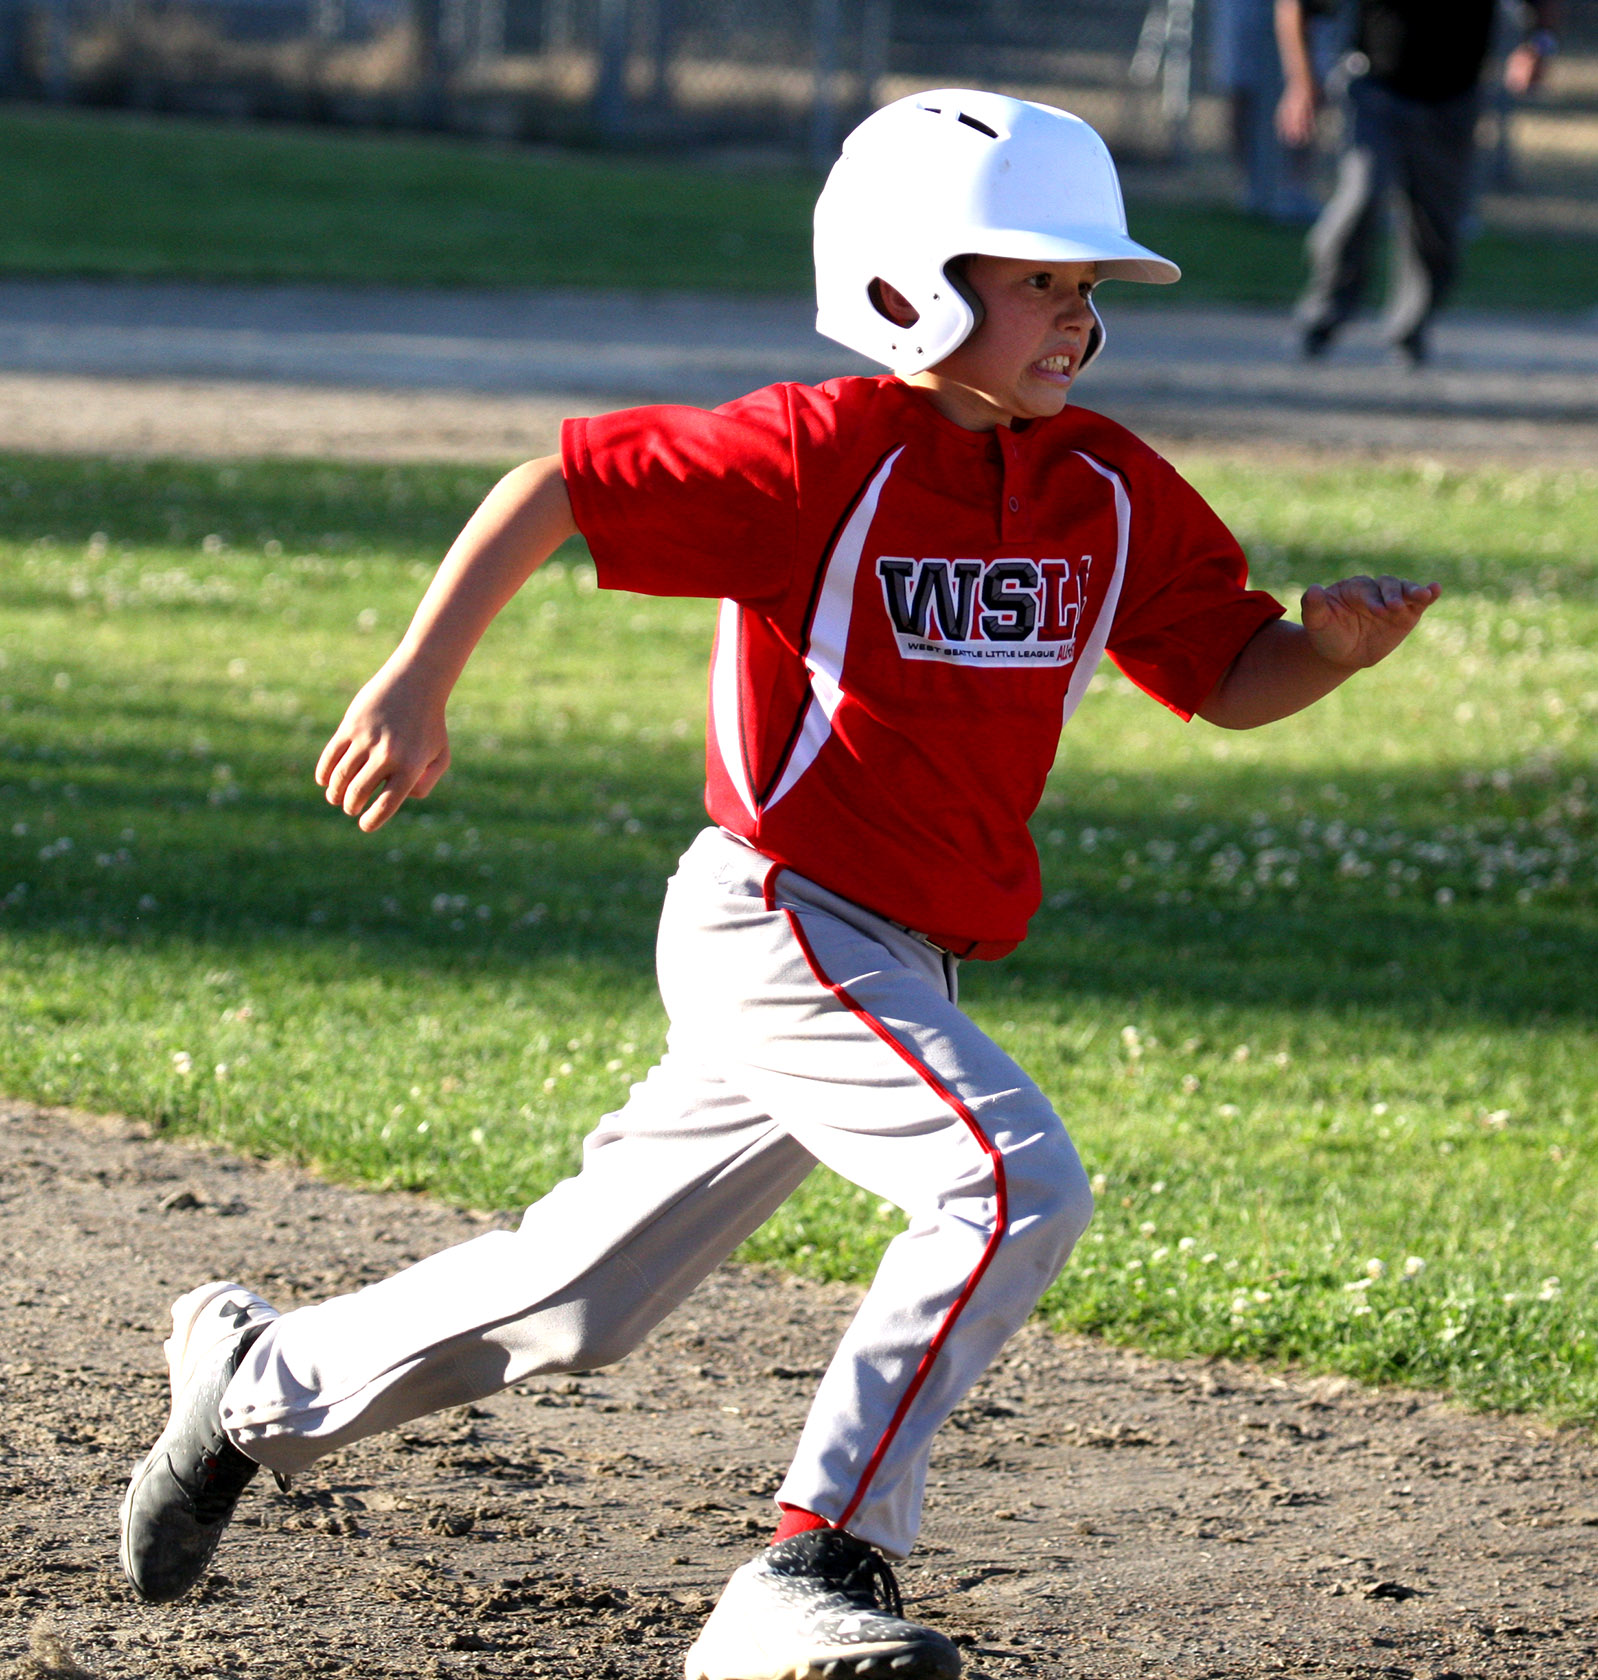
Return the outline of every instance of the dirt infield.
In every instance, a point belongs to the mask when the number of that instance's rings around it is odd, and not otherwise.
[[[681,1654],[723,1579],[767,1534],[773,1488],[813,1383],[852,1306],[853,1292],[729,1266],[623,1365],[587,1376],[544,1380],[329,1457],[286,1494],[252,1487],[207,1586],[176,1607],[140,1607],[115,1568],[115,1510],[126,1474],[165,1416],[161,1340],[170,1299],[200,1278],[230,1274],[285,1305],[353,1287],[491,1223],[411,1197],[348,1191],[290,1170],[154,1138],[142,1125],[0,1104],[0,1251],[8,1257],[0,1323],[1,1675],[44,1676],[523,1676],[627,1680],[680,1675]],[[901,1578],[915,1608],[966,1646],[968,1676],[1127,1680],[1159,1668],[1182,1680],[1288,1675],[1440,1680],[1585,1679],[1598,1669],[1598,1446],[1512,1417],[1470,1416],[1433,1399],[1206,1363],[1170,1364],[1029,1328],[942,1433],[931,1476],[925,1542]]]
[[[720,402],[771,381],[870,370],[869,364],[817,336],[807,299],[612,293],[404,292],[378,288],[210,287],[164,283],[0,280],[0,449],[150,455],[520,460],[555,448],[559,418],[647,401]],[[1434,364],[1418,372],[1398,363],[1369,323],[1356,324],[1324,362],[1300,362],[1286,315],[1261,309],[1134,308],[1109,298],[1110,350],[1085,374],[1075,399],[1182,453],[1197,448],[1406,454],[1578,465],[1598,460],[1598,318],[1513,315],[1441,317]]]

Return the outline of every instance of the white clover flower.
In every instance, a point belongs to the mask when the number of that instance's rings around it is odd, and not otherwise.
[[[1142,1269],[1143,1261],[1139,1258],[1132,1258],[1126,1262],[1125,1270],[1130,1271],[1137,1271]]]
[[[1544,1279],[1537,1298],[1543,1301],[1551,1301],[1558,1298],[1562,1292],[1561,1280],[1556,1276]]]
[[[219,1081],[223,1081],[228,1077],[229,1071],[229,1064],[225,1062],[218,1062],[214,1068],[214,1077]]]
[[[1368,1290],[1374,1280],[1370,1277],[1365,1277],[1348,1282],[1343,1285],[1344,1290],[1348,1292],[1355,1292]]]
[[[1235,1317],[1246,1313],[1250,1304],[1249,1297],[1245,1294],[1239,1293],[1232,1298],[1230,1305],[1230,1311]]]
[[[1198,1245],[1196,1239],[1190,1236],[1186,1236],[1178,1240],[1177,1247],[1180,1253],[1188,1253]]]
[[[1367,1261],[1365,1269],[1368,1276],[1372,1279],[1378,1279],[1386,1276],[1387,1268],[1386,1262],[1379,1258],[1373,1258]]]
[[[479,1127],[473,1127],[469,1133],[470,1141],[475,1145],[482,1147],[486,1141],[486,1135],[483,1128]]]
[[[1170,1251],[1168,1247],[1162,1246],[1152,1251],[1150,1258],[1151,1262],[1158,1262],[1168,1257]]]
[[[1154,1236],[1157,1230],[1157,1226],[1154,1222],[1145,1220],[1139,1225],[1139,1232],[1143,1237],[1148,1238]]]
[[[1209,1251],[1200,1257],[1200,1263],[1204,1265],[1213,1265],[1218,1259],[1217,1253],[1213,1251]]]
[[[1196,1075],[1189,1073],[1182,1078],[1180,1088],[1185,1095],[1195,1095],[1201,1087],[1201,1082]]]
[[[1220,1117],[1229,1119],[1237,1117],[1241,1111],[1237,1105],[1230,1103],[1226,1103],[1218,1106],[1217,1113]]]
[[[1425,1268],[1426,1262],[1422,1257],[1411,1255],[1405,1259],[1402,1270],[1404,1278],[1409,1279],[1417,1277]]]
[[[1353,1307],[1351,1316],[1360,1317],[1371,1315],[1372,1310],[1368,1302],[1362,1299]]]
[[[192,1072],[192,1056],[185,1050],[179,1050],[172,1053],[171,1059],[174,1070],[180,1075],[187,1076]]]
[[[1162,1179],[1151,1184],[1150,1189],[1150,1194],[1163,1194],[1166,1188],[1166,1183]]]
[[[1108,1187],[1108,1179],[1106,1174],[1101,1171],[1094,1174],[1090,1181],[1090,1189],[1095,1196],[1102,1195]]]
[[[418,1135],[426,1135],[430,1130],[430,1122],[425,1119],[417,1123],[415,1130]]]
[[[1260,1304],[1268,1303],[1273,1297],[1272,1292],[1262,1289],[1256,1288],[1252,1293],[1252,1297],[1255,1303]]]

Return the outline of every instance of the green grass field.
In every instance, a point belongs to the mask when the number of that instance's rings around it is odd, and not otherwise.
[[[1201,462],[1198,481],[1251,545],[1259,578],[1283,590],[1359,568],[1439,577],[1449,592],[1404,655],[1300,718],[1246,736],[1181,725],[1115,675],[1102,676],[1072,728],[1037,822],[1048,894],[1030,943],[1006,963],[965,969],[971,1011],[1033,1070],[1066,1117],[1102,1193],[1095,1225],[1046,1305],[1055,1322],[1161,1350],[1280,1358],[1590,1422],[1597,1417],[1598,1055],[1592,1008],[1598,965],[1598,474],[1371,468],[1306,472]],[[580,1133],[645,1070],[663,1039],[651,968],[653,920],[670,863],[698,825],[707,604],[601,595],[578,548],[538,573],[479,650],[452,711],[457,766],[433,798],[369,838],[324,806],[309,769],[349,695],[387,651],[440,551],[490,479],[458,468],[173,465],[0,458],[0,1090],[130,1114],[359,1180],[421,1188],[478,1207],[514,1208],[573,1166]],[[863,1276],[898,1221],[892,1211],[820,1174],[747,1251],[830,1276]]]
[[[561,155],[457,140],[0,107],[0,274],[518,286],[575,285],[809,291],[811,209],[819,181],[805,173],[735,172],[656,161]],[[1215,207],[1133,203],[1132,232],[1185,268],[1179,288],[1123,287],[1117,301],[1283,304],[1295,295],[1303,276],[1302,234]],[[1598,303],[1598,260],[1592,240],[1487,231],[1474,243],[1458,300],[1465,307],[1589,309]]]

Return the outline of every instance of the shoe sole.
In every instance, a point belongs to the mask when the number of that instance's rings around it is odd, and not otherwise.
[[[853,1648],[846,1654],[806,1659],[781,1667],[762,1667],[718,1657],[713,1647],[697,1642],[684,1660],[684,1680],[954,1680],[960,1671],[957,1655],[952,1667],[945,1653],[934,1650],[908,1650],[898,1643]]]
[[[192,1375],[190,1354],[195,1327],[207,1305],[220,1295],[233,1292],[249,1295],[253,1301],[260,1299],[239,1285],[223,1281],[198,1286],[174,1302],[171,1310],[173,1333],[162,1345],[169,1367],[169,1379],[174,1412],[181,1388]],[[130,1510],[135,1496],[150,1472],[165,1456],[174,1426],[174,1419],[169,1411],[168,1423],[149,1452],[132,1474],[119,1508],[119,1560],[124,1576],[138,1593],[128,1547]]]

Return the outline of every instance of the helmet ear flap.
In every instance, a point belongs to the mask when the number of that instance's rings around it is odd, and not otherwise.
[[[1086,348],[1077,368],[1078,373],[1084,370],[1097,356],[1103,348],[1106,341],[1107,333],[1104,323],[1093,300],[1090,295],[1088,302],[1093,319]]]
[[[972,253],[962,253],[952,258],[944,265],[943,272],[946,279],[955,292],[963,299],[972,312],[973,324],[965,336],[969,337],[982,323],[985,317],[985,307],[980,297],[970,283],[967,271]]]

